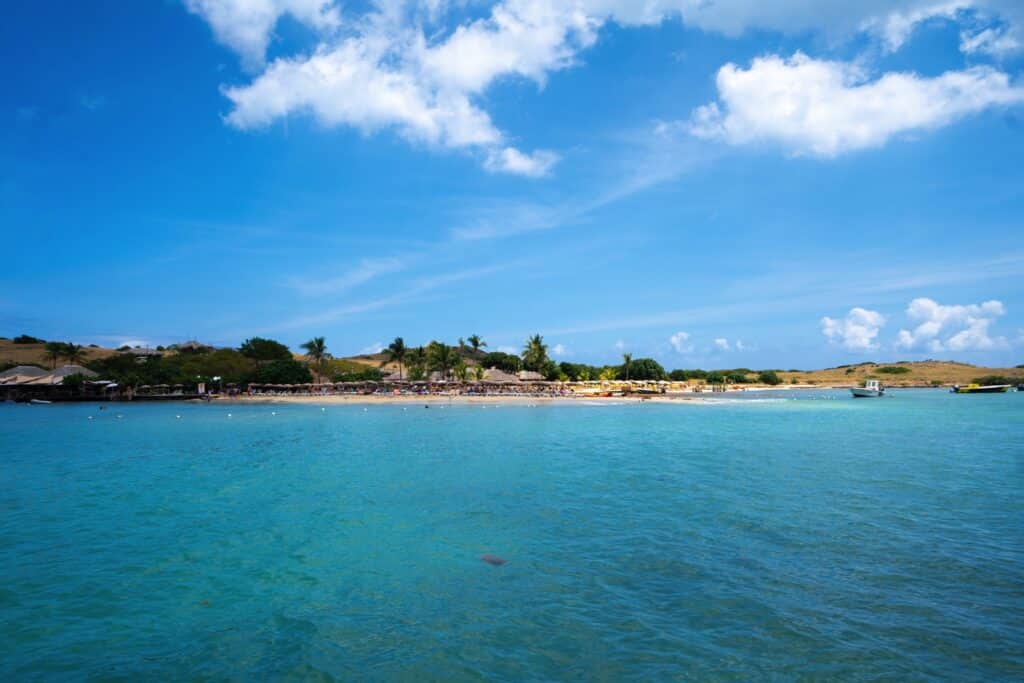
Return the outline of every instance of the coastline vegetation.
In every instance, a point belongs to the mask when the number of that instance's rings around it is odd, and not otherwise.
[[[982,378],[962,373],[975,366],[959,365],[961,374],[951,379],[938,379],[933,375],[920,375],[919,366],[941,362],[912,363],[905,361],[883,365],[872,362],[844,365],[822,371],[730,369],[665,369],[657,360],[624,354],[619,365],[595,365],[552,360],[547,343],[540,334],[529,336],[519,354],[489,349],[486,341],[478,334],[469,335],[452,345],[434,340],[423,346],[410,346],[399,336],[379,353],[351,358],[333,358],[325,337],[316,337],[301,345],[304,355],[295,355],[288,346],[274,339],[251,337],[235,348],[217,348],[195,342],[145,349],[123,346],[119,351],[46,340],[25,334],[2,340],[12,358],[0,360],[0,372],[19,365],[36,365],[49,371],[61,363],[82,365],[123,386],[162,385],[193,387],[200,383],[245,386],[249,384],[307,384],[315,382],[379,381],[385,378],[418,381],[433,379],[480,381],[491,367],[512,375],[528,370],[530,378],[551,381],[667,381],[709,384],[762,385],[830,383],[852,374],[875,373],[926,384],[975,381],[984,384],[1020,383],[1013,368],[999,369]],[[829,378],[818,377],[832,372]]]

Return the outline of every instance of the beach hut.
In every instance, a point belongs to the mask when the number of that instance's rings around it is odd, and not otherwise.
[[[80,375],[86,378],[93,378],[98,377],[98,373],[79,365],[66,365],[51,372],[36,377],[20,384],[39,385],[49,385],[54,386],[62,384],[65,378],[74,375]]]
[[[483,377],[483,382],[495,384],[512,384],[519,383],[520,381],[519,377],[505,372],[495,367],[492,367],[484,372]]]

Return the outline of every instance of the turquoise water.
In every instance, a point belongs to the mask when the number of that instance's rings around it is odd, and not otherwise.
[[[1020,680],[1024,669],[1024,394],[965,396],[922,390],[857,402],[836,391],[699,405],[571,405],[480,407],[163,405],[0,405],[0,678],[418,680],[530,679],[645,680]],[[509,560],[501,567],[480,561],[487,552]]]

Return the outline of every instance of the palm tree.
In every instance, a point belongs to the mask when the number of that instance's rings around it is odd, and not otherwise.
[[[487,344],[478,334],[473,334],[467,338],[467,340],[473,350],[474,357],[478,355],[480,351],[480,349],[487,346]]]
[[[320,382],[323,363],[327,355],[325,337],[315,337],[300,346],[305,350],[307,357],[315,364],[318,382]]]
[[[83,346],[72,343],[68,343],[64,345],[64,350],[63,354],[69,364],[78,364],[85,359],[85,350]]]
[[[427,356],[425,349],[421,346],[409,350],[407,356],[410,379],[416,381],[423,379]]]
[[[625,380],[628,381],[629,379],[629,374],[630,366],[632,358],[632,354],[628,353],[623,354]]]
[[[449,378],[451,370],[455,363],[457,355],[454,348],[439,342],[432,342],[428,347],[428,361],[431,369],[440,372],[443,380]]]
[[[524,365],[527,370],[538,371],[548,362],[547,347],[544,343],[541,335],[536,334],[528,339],[522,354]]]
[[[463,358],[460,355],[455,362],[453,370],[455,377],[461,382],[466,382],[469,377],[470,369]]]
[[[388,361],[397,363],[399,370],[399,379],[401,382],[402,376],[403,364],[409,350],[405,345],[402,337],[397,337],[385,350],[388,356]]]
[[[64,344],[59,342],[47,342],[44,347],[45,358],[51,361],[53,369],[55,369],[57,361],[64,355]]]

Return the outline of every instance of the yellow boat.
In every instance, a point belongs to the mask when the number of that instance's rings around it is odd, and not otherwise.
[[[951,389],[951,393],[965,394],[988,393],[1003,393],[1008,391],[1012,385],[981,385],[972,383],[964,386],[955,385]]]

